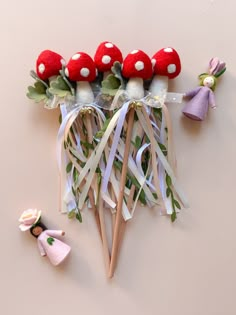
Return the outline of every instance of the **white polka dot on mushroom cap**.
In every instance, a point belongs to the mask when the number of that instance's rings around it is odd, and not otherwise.
[[[104,55],[102,58],[102,63],[105,64],[109,64],[111,60],[111,57],[107,55]]]
[[[154,67],[156,63],[156,59],[152,59],[151,62],[153,67]]]
[[[129,54],[136,54],[138,51],[139,50],[134,50]]]
[[[69,72],[68,68],[65,68],[65,74],[68,78],[69,76]]]
[[[40,65],[39,63],[38,69],[39,73],[41,73],[42,74],[45,70],[45,66],[42,62]]]
[[[176,65],[175,64],[172,64],[168,65],[167,69],[168,73],[174,73],[176,70]]]
[[[105,46],[107,48],[113,48],[113,44],[111,43],[106,43]]]
[[[76,54],[74,55],[73,55],[71,59],[74,60],[78,60],[80,58],[80,54]]]
[[[81,76],[86,77],[88,77],[90,73],[89,69],[87,68],[82,68],[80,71]]]
[[[61,59],[60,61],[63,67],[64,66],[65,66],[66,63],[64,59]]]
[[[163,50],[166,52],[173,52],[173,49],[169,47],[168,47]]]
[[[138,71],[140,71],[144,69],[144,63],[141,61],[137,61],[135,64],[135,69]]]

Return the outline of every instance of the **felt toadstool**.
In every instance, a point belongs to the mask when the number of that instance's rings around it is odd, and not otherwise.
[[[168,47],[164,48],[163,48],[153,55],[152,60],[152,66],[153,64],[154,77],[150,86],[150,92],[155,96],[166,93],[168,88],[168,79],[173,79],[178,76],[181,71],[181,63],[180,58],[177,52],[174,48]]]
[[[92,58],[87,54],[83,52],[77,52],[72,56],[67,64],[65,71],[66,76],[72,81],[77,81],[76,98],[77,103],[88,104],[94,102],[94,95],[90,85],[90,82],[94,81],[96,77],[96,67],[94,62]]]
[[[41,80],[52,80],[52,78],[60,74],[59,73],[59,72],[66,63],[62,56],[57,53],[50,50],[45,50],[40,53],[40,54],[37,59],[36,64],[36,72],[38,76]]]
[[[132,52],[127,55],[123,62],[122,71],[123,76],[129,79],[129,80],[126,87],[126,92],[127,92],[130,99],[140,99],[145,96],[144,95],[143,80],[148,79],[152,76],[152,64],[150,59],[148,55],[144,52],[140,50],[133,50]]]
[[[94,61],[96,66],[98,70],[99,71],[104,73],[104,79],[109,74],[114,63],[117,62],[122,63],[123,59],[122,54],[120,50],[117,46],[112,43],[108,41],[105,41],[100,44],[97,49],[94,56]]]
[[[55,77],[59,75],[62,68],[66,63],[62,56],[55,52],[50,50],[45,50],[41,52],[36,61],[36,71],[38,78],[36,77],[34,72],[32,72],[32,76],[37,80],[41,80],[41,81],[47,89],[48,87],[48,83],[42,81],[49,81],[49,83],[55,79]],[[51,95],[49,92],[49,100],[45,105],[46,108],[50,108],[50,109],[54,108],[58,106],[59,98],[55,95]]]

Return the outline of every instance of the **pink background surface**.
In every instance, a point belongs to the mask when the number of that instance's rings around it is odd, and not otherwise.
[[[235,89],[236,84],[235,29],[235,1],[193,1],[181,0],[172,2],[151,0],[147,1],[74,1],[42,0],[37,2],[28,0],[14,1],[9,0],[1,3],[0,17],[1,111],[0,119],[1,137],[1,256],[0,267],[1,313],[9,315],[18,314],[58,314],[89,314],[208,315],[235,315],[236,269],[236,209],[235,202],[236,148],[235,144],[236,118]],[[110,40],[117,44],[125,54],[133,49],[141,48],[151,55],[160,48],[170,45],[176,48],[181,55],[183,67],[182,73],[173,86],[176,91],[186,91],[196,86],[198,74],[205,71],[209,59],[215,55],[227,62],[228,69],[216,91],[218,109],[210,113],[205,123],[195,123],[182,117],[181,112],[182,105],[169,105],[173,120],[175,140],[178,162],[179,178],[190,200],[191,208],[182,212],[174,225],[156,212],[140,207],[127,229],[115,278],[111,281],[106,280],[101,247],[93,217],[89,214],[84,214],[84,224],[72,222],[58,212],[58,179],[55,148],[58,125],[58,112],[44,110],[42,106],[33,104],[25,95],[27,86],[32,83],[29,72],[34,66],[36,57],[41,50],[49,48],[60,53],[67,59],[78,50],[84,50],[93,55],[98,43],[104,40]],[[40,257],[35,240],[28,234],[19,232],[17,220],[22,210],[29,207],[37,207],[44,211],[44,220],[50,229],[62,229],[66,231],[66,242],[72,246],[72,254],[64,266],[57,268],[51,266],[48,260]]]

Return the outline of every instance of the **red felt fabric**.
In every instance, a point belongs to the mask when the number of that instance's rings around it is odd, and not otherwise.
[[[115,61],[122,63],[123,59],[122,54],[119,48],[111,42],[105,41],[100,44],[97,49],[94,57],[94,61],[98,70],[102,72],[110,71]],[[102,60],[103,56],[109,56],[111,59],[109,63],[105,64]],[[111,44],[114,46],[112,47],[106,47],[105,44]]]
[[[154,74],[165,76],[168,76],[169,79],[172,79],[178,76],[181,71],[181,63],[180,58],[177,52],[174,48],[168,47],[173,50],[171,51],[173,52],[167,52],[163,50],[167,48],[160,49],[157,53],[151,58],[156,60],[156,63],[153,70],[154,70]],[[168,73],[168,65],[171,65],[169,64],[174,64],[176,67],[176,71],[173,73]]]
[[[142,51],[138,50],[139,51],[133,54],[131,53],[127,55],[123,62],[122,73],[124,77],[129,78],[136,77],[144,79],[149,79],[152,75],[152,64],[150,59],[148,55]],[[144,69],[138,71],[135,67],[136,62],[137,62],[141,60],[144,64]]]
[[[91,82],[95,80],[96,76],[96,67],[94,62],[92,58],[87,54],[83,52],[78,52],[75,54],[80,54],[80,57],[76,60],[70,59],[67,65],[68,73],[69,71],[69,76],[70,80],[75,81],[84,81]],[[80,72],[82,68],[88,68],[90,73],[89,74],[87,77],[82,76]]]
[[[63,57],[57,53],[49,50],[45,50],[41,52],[37,59],[36,64],[36,72],[40,79],[45,80],[55,75],[58,75],[60,70],[62,69],[62,65],[61,60],[65,61],[64,60]],[[45,69],[43,73],[40,73],[38,68],[40,64],[43,64],[45,67]]]

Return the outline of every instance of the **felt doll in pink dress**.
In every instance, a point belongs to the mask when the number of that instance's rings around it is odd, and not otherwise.
[[[19,228],[23,231],[30,230],[31,233],[35,238],[36,236],[39,249],[41,256],[47,256],[52,264],[56,266],[63,262],[69,254],[71,249],[69,246],[57,238],[65,235],[65,232],[60,230],[48,230],[45,225],[41,221],[41,212],[36,209],[29,209],[24,211],[19,220],[21,224],[20,224]]]
[[[214,93],[218,77],[222,75],[226,71],[225,63],[220,61],[218,58],[212,58],[209,63],[209,68],[208,73],[199,74],[200,86],[186,93],[185,97],[190,99],[185,105],[184,109],[182,111],[184,115],[191,119],[201,121],[205,119],[208,112],[209,105],[214,109],[216,108]]]

